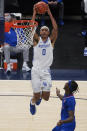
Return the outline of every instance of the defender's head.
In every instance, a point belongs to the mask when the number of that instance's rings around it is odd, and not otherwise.
[[[64,87],[65,93],[66,94],[73,94],[77,92],[78,90],[78,84],[74,81],[71,80],[67,82]]]
[[[5,13],[5,20],[6,22],[10,22],[14,20],[16,20],[16,16],[12,14],[8,13]]]
[[[7,22],[11,21],[11,17],[10,13],[5,13],[5,21]]]
[[[48,27],[46,26],[42,26],[40,29],[40,36],[43,38],[47,38],[49,35],[50,31]]]

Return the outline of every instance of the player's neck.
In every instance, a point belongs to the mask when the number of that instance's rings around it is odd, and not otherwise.
[[[65,91],[65,95],[68,96],[70,95],[70,92],[69,91]]]
[[[46,42],[48,38],[49,37],[41,37],[43,42]]]

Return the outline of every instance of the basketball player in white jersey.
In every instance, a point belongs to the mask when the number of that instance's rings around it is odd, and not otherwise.
[[[33,93],[33,97],[30,102],[30,111],[33,116],[36,112],[36,105],[39,105],[42,99],[46,100],[47,101],[49,100],[50,94],[50,90],[52,86],[50,70],[50,67],[53,61],[53,50],[55,42],[57,38],[58,28],[56,22],[53,17],[49,8],[49,6],[47,12],[51,20],[53,28],[50,36],[49,37],[50,32],[48,27],[46,26],[42,26],[40,30],[40,36],[37,35],[39,34],[35,34],[34,37],[34,52],[33,65],[31,73],[32,85]],[[32,20],[35,20],[36,14],[37,13],[34,5],[33,15]]]

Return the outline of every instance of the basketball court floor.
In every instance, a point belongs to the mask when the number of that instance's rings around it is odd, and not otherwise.
[[[29,103],[32,96],[31,80],[30,82],[30,80],[0,80],[0,131],[51,131],[54,126],[55,126],[58,120],[60,120],[60,116],[61,102],[56,96],[56,95],[55,91],[57,86],[60,90],[62,94],[64,93],[63,89],[64,83],[67,81],[57,81],[53,80],[52,83],[51,96],[48,102],[42,101],[41,105],[37,107],[37,111],[36,115],[32,116],[29,111]],[[87,81],[77,81],[79,85],[79,91],[76,95],[75,93],[76,101],[76,123],[77,121],[76,130],[74,131],[87,131],[87,89],[86,87]]]

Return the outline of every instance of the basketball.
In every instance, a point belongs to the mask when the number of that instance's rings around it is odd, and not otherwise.
[[[45,14],[48,8],[48,5],[44,2],[40,2],[36,3],[35,7],[38,14]]]

